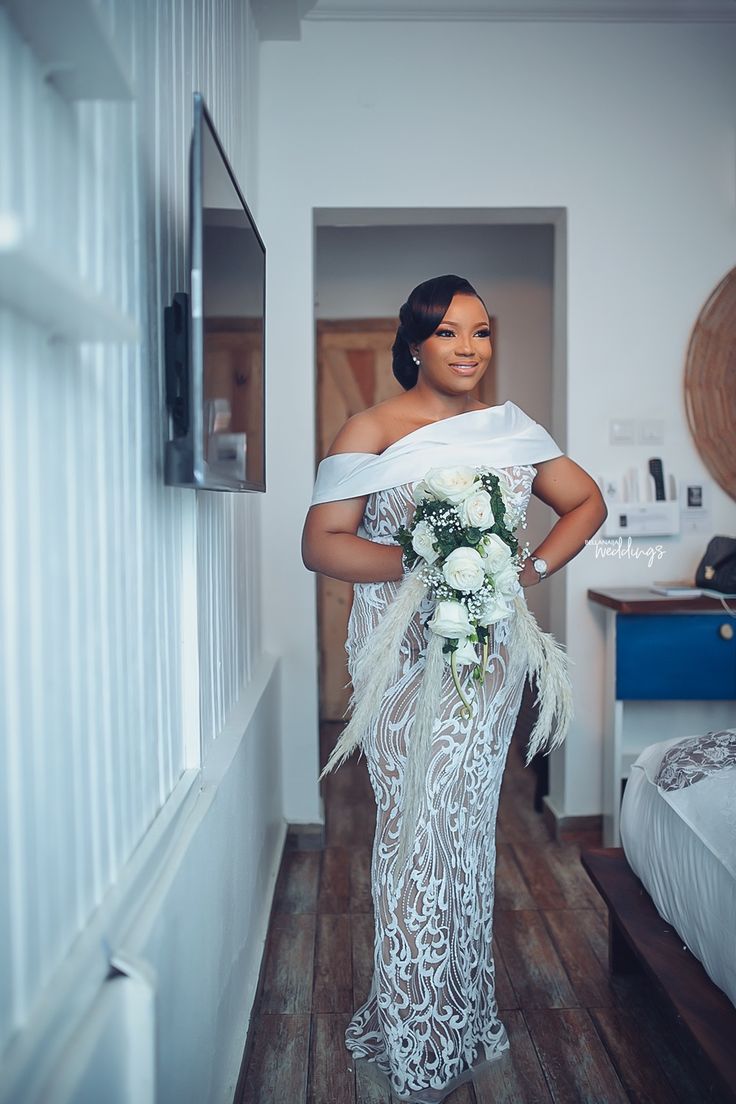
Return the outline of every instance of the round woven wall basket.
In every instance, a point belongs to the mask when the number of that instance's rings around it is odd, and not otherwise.
[[[736,268],[733,268],[713,291],[703,307],[692,332],[685,364],[684,389],[687,418],[695,444],[711,475],[732,498],[736,499]]]

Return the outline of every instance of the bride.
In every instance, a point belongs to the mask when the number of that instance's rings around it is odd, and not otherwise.
[[[510,1046],[498,1014],[492,951],[496,820],[502,776],[527,672],[511,661],[508,618],[491,626],[489,659],[470,716],[462,711],[449,669],[445,669],[419,816],[407,821],[413,846],[407,862],[399,846],[404,813],[411,805],[408,785],[414,715],[427,652],[426,625],[435,604],[426,596],[402,639],[399,675],[382,697],[362,742],[377,808],[371,875],[375,927],[373,979],[368,999],[354,1014],[344,1037],[349,1050],[398,1100],[421,1104],[437,1104],[484,1065],[499,1060]],[[346,646],[351,677],[356,659],[395,598],[406,572],[395,530],[409,522],[414,509],[412,490],[432,466],[491,466],[505,484],[504,497],[522,521],[531,493],[552,507],[560,519],[518,573],[521,588],[536,585],[571,561],[605,520],[606,508],[595,480],[561,452],[548,433],[512,402],[488,408],[472,396],[491,359],[489,312],[473,287],[458,276],[441,276],[417,285],[402,308],[393,353],[393,371],[405,392],[350,418],[338,433],[319,469],[301,543],[306,568],[355,584]]]

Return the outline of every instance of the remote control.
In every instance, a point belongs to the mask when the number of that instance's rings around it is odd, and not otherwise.
[[[655,484],[655,497],[657,501],[662,501],[666,499],[664,481],[663,466],[661,458],[650,458],[648,464],[650,474],[653,476]]]

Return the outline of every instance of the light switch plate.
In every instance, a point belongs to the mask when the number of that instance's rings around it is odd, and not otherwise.
[[[637,423],[635,419],[611,419],[609,426],[609,435],[610,443],[614,445],[632,444],[636,443],[636,429]]]

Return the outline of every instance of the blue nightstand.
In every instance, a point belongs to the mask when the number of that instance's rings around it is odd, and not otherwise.
[[[625,703],[639,701],[659,701],[736,702],[736,618],[729,615],[717,599],[703,598],[679,599],[658,595],[645,588],[614,588],[605,590],[588,590],[588,599],[604,607],[606,619],[603,775],[603,847],[620,846],[619,819],[623,780],[628,777],[630,766],[644,746],[630,746],[626,739]],[[648,744],[666,739],[673,733],[652,731]],[[736,724],[736,705],[731,718],[730,725]]]

